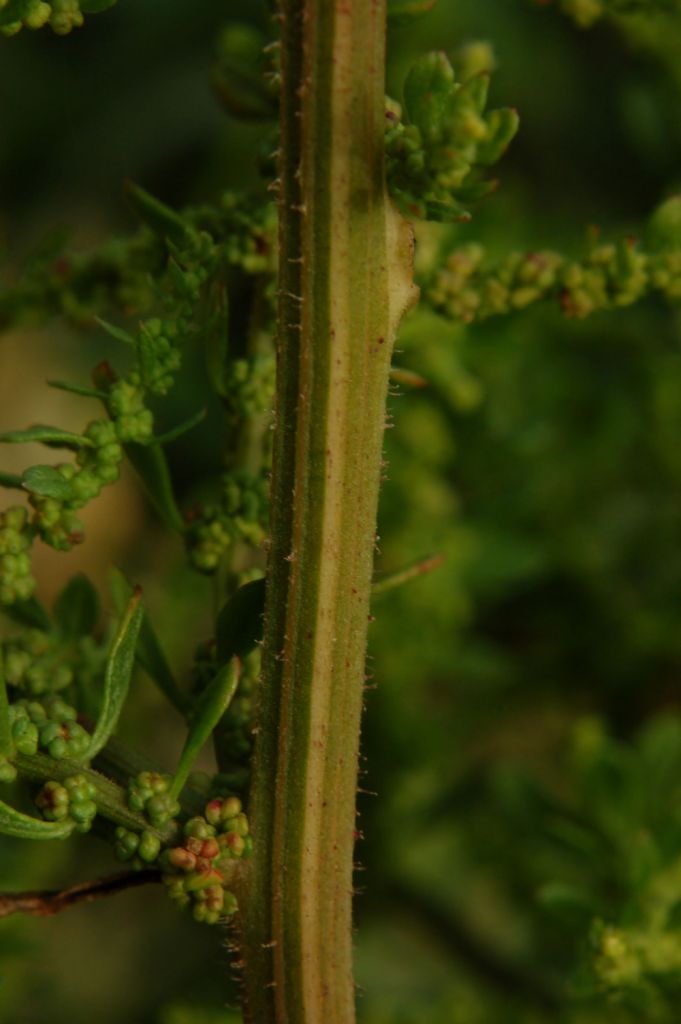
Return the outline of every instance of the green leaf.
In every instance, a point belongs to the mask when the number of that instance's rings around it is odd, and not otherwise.
[[[191,724],[170,791],[172,797],[177,798],[185,784],[193,764],[230,704],[238,686],[240,671],[240,661],[233,657],[226,665],[221,668],[202,693],[196,702]]]
[[[126,345],[135,346],[135,338],[129,332],[98,317],[97,316],[96,321],[101,328],[110,336],[116,340],[121,342]]]
[[[73,498],[73,492],[71,484],[52,466],[32,466],[22,474],[22,485],[26,491],[44,497],[53,498],[59,501],[67,501]]]
[[[173,530],[184,532],[185,524],[181,513],[176,503],[166,457],[160,446],[154,443],[146,445],[131,443],[124,446],[128,458],[139,475],[147,493],[162,521]]]
[[[439,138],[454,95],[455,81],[454,70],[443,52],[430,52],[417,59],[411,67],[404,84],[404,99],[406,111],[411,122],[420,128],[425,138],[431,140]]]
[[[61,447],[75,449],[83,447],[92,447],[93,443],[90,438],[75,433],[44,425],[35,425],[24,430],[0,433],[0,443],[43,443],[55,447]]]
[[[4,668],[4,659],[1,647],[0,649],[0,755],[7,757],[11,757],[14,752],[14,745],[11,725],[9,713],[9,706],[6,687],[6,680]]]
[[[74,640],[82,636],[87,636],[91,634],[96,626],[100,615],[100,605],[98,593],[93,585],[85,575],[79,574],[69,581],[58,596],[54,606],[54,617],[59,630],[66,640]]]
[[[31,12],[32,0],[11,0],[8,4],[0,10],[0,28],[22,20]]]
[[[179,687],[172,672],[148,615],[145,611],[135,653],[136,661],[156,684],[164,695],[181,714],[185,715],[190,707],[190,703]],[[111,587],[114,605],[117,613],[122,614],[133,592],[133,588],[119,569],[113,569],[110,575]]]
[[[500,158],[517,132],[519,125],[519,114],[512,108],[503,108],[490,111],[485,118],[488,128],[488,137],[487,141],[478,145],[476,155],[476,163],[483,165],[492,165]]]
[[[177,245],[185,245],[192,236],[191,230],[177,213],[140,187],[128,181],[126,185],[126,196],[133,209],[144,222],[156,232],[164,238],[168,238]]]
[[[50,620],[47,611],[34,596],[27,600],[4,606],[0,609],[7,617],[18,624],[46,631],[50,630]]]
[[[21,476],[15,474],[7,473],[0,471],[0,486],[7,488],[23,488],[23,481]]]
[[[388,18],[391,22],[406,23],[417,17],[427,13],[435,7],[437,0],[388,0],[387,7],[387,14]]]
[[[68,837],[76,826],[73,821],[49,822],[26,815],[1,801],[0,802],[0,833],[19,838],[40,840],[51,839],[60,839]]]
[[[232,595],[219,612],[216,623],[216,637],[218,662],[223,666],[234,656],[243,657],[253,649],[262,637],[265,596],[265,578],[244,584]]]
[[[205,419],[208,411],[205,408],[200,410],[175,427],[163,434],[153,438],[148,444],[162,445],[169,443],[184,435],[191,430]]]
[[[482,71],[469,78],[459,89],[456,94],[457,102],[461,107],[463,101],[467,99],[472,103],[478,114],[482,114],[486,106],[490,84],[490,74],[486,71]]]
[[[127,695],[134,665],[136,647],[144,614],[141,602],[141,588],[135,588],[111,647],[106,666],[102,707],[90,743],[86,756],[89,761],[102,749],[115,730]]]
[[[88,386],[55,380],[48,380],[47,383],[50,387],[81,396],[105,401],[108,397],[106,392]]]

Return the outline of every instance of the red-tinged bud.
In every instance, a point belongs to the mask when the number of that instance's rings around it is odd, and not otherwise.
[[[222,806],[224,802],[219,799],[215,799],[207,803],[205,809],[204,813],[207,821],[214,826],[218,825],[221,820]]]
[[[238,857],[242,855],[245,846],[243,837],[236,832],[229,832],[224,835],[224,841],[223,848],[230,851],[233,856]]]
[[[223,822],[228,820],[238,815],[242,810],[242,804],[238,797],[229,797],[222,802],[221,817]]]
[[[168,853],[167,860],[172,866],[180,870],[189,872],[194,870],[196,866],[196,858],[194,854],[188,850],[182,847],[172,848]]]
[[[213,859],[220,853],[220,848],[216,839],[212,838],[203,842],[201,852],[201,856],[209,860]]]
[[[191,837],[186,841],[185,846],[187,850],[197,857],[202,855],[204,840],[195,837]]]

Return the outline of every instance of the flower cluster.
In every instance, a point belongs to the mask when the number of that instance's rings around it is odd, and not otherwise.
[[[583,318],[597,311],[630,305],[650,293],[659,293],[671,302],[681,300],[681,249],[647,253],[631,238],[615,244],[594,244],[583,261],[574,261],[552,251],[514,252],[498,261],[487,263],[483,247],[476,244],[462,246],[450,254],[442,268],[435,271],[424,284],[423,297],[434,309],[448,317],[467,323],[496,315],[507,314],[548,298],[557,298],[566,317]]]
[[[124,455],[123,444],[147,444],[152,441],[154,420],[146,402],[146,394],[163,394],[167,391],[180,364],[179,345],[183,337],[185,325],[182,319],[164,322],[157,317],[141,322],[136,340],[137,367],[118,380],[107,365],[98,367],[95,376],[103,395],[109,417],[89,422],[82,436],[77,435],[63,443],[76,447],[75,461],[54,466],[34,467],[23,475],[23,487],[28,491],[32,516],[20,505],[3,512],[0,524],[0,603],[9,604],[30,597],[35,587],[30,568],[29,551],[32,540],[36,536],[55,549],[65,551],[83,539],[83,526],[75,513],[99,495],[103,488],[117,480]],[[26,431],[26,439],[32,439],[31,431]]]
[[[116,0],[64,0],[51,0],[47,3],[42,0],[0,0],[0,32],[7,36],[15,35],[24,27],[35,30],[48,24],[57,35],[68,35],[74,28],[81,27],[84,22],[83,12],[100,11],[113,4]]]
[[[274,282],[273,211],[256,211],[227,194],[217,209],[198,208],[180,216],[139,189],[131,189],[131,201],[147,224],[139,238],[130,244],[135,271],[128,277],[119,250],[109,252],[100,267],[96,258],[80,266],[78,288],[67,286],[74,274],[72,265],[65,275],[70,304],[82,311],[85,298],[81,288],[95,288],[101,274],[124,278],[119,285],[135,292],[137,279],[148,281],[150,268],[158,275],[152,291],[166,314],[142,319],[134,336],[117,327],[103,324],[110,334],[134,347],[136,365],[119,378],[106,363],[93,372],[95,391],[106,407],[107,417],[90,422],[82,435],[65,436],[56,430],[36,436],[36,428],[15,434],[11,440],[40,440],[75,450],[75,460],[56,465],[32,467],[24,473],[19,484],[29,493],[29,510],[18,505],[0,514],[0,603],[7,605],[30,598],[35,588],[30,565],[30,546],[36,537],[58,550],[68,550],[83,539],[83,527],[76,513],[118,478],[125,446],[154,444],[154,420],[147,398],[167,393],[180,367],[182,344],[198,329],[196,311],[209,284],[235,272],[263,276],[264,320],[270,317],[267,282]],[[225,483],[219,504],[189,530],[188,548],[197,552],[194,563],[206,571],[213,571],[222,552],[238,538],[258,546],[264,534],[264,487],[259,480],[236,477]],[[271,408],[274,388],[274,355],[263,352],[247,357],[220,357],[221,379],[218,388],[236,430],[246,420],[260,416]],[[60,295],[59,283],[50,278],[50,302]],[[28,305],[41,305],[33,282]],[[140,302],[148,307],[153,300],[147,285]],[[163,248],[167,263],[163,270]]]
[[[495,184],[480,179],[479,169],[496,163],[517,131],[518,115],[512,108],[485,112],[489,82],[488,72],[478,73],[463,83],[457,82],[452,66],[443,53],[429,53],[418,59],[408,74],[404,88],[404,118],[398,104],[390,105],[386,114],[386,173],[391,194],[406,216],[424,219],[449,221],[468,218],[467,204],[488,194]]]
[[[128,784],[127,799],[129,808],[136,812],[143,813],[153,826],[158,828],[170,823],[180,812],[180,803],[171,796],[169,792],[172,781],[170,777],[159,772],[153,771],[142,771],[132,778]]]
[[[233,416],[246,419],[266,413],[272,409],[275,385],[275,360],[273,351],[247,359],[236,359],[230,362],[225,375],[226,393],[226,402],[228,410]]]
[[[186,541],[190,559],[194,567],[204,573],[214,573],[218,567],[221,559],[235,543],[243,542],[257,549],[266,537],[268,487],[264,474],[256,476],[245,472],[235,472],[222,476],[219,504],[206,506],[192,512],[189,518]]]
[[[203,815],[190,818],[183,827],[183,841],[180,845],[163,851],[159,859],[169,896],[182,908],[191,906],[194,919],[211,924],[234,913],[237,908],[236,899],[229,889],[235,862],[250,856],[252,845],[247,818],[243,812],[241,802],[237,797],[231,796],[223,799],[217,798],[207,803]]]
[[[73,683],[76,672],[71,651],[67,655],[62,644],[58,642],[54,634],[36,630],[30,630],[19,636],[6,641],[2,644],[6,682],[36,697],[46,693],[63,690]]]
[[[115,838],[114,851],[118,860],[131,863],[133,867],[141,867],[146,864],[152,864],[159,855],[161,848],[160,839],[147,829],[138,833],[120,826],[115,829],[114,834]]]
[[[28,525],[28,512],[23,506],[15,506],[0,513],[0,605],[7,605],[28,599],[34,591],[35,585],[31,570],[30,551],[32,539],[32,532]]]
[[[97,806],[95,802],[96,788],[84,775],[78,774],[66,778],[62,783],[50,780],[43,785],[35,799],[35,803],[41,811],[44,818],[50,821],[62,821],[68,818],[75,822],[76,831],[88,832],[97,813]]]
[[[10,723],[15,746],[21,753],[34,754],[38,749],[56,759],[67,758],[78,761],[86,754],[90,741],[89,733],[77,722],[77,710],[58,697],[51,697],[43,702],[22,699],[9,705]]]

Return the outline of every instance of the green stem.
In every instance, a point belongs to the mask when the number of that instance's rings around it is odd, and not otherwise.
[[[386,198],[383,167],[385,0],[283,0],[280,233],[280,290],[271,533],[262,687],[250,807],[255,853],[243,880],[242,919],[245,1018],[258,1024],[349,1024],[354,1018],[351,903],[357,769],[367,630],[386,395],[395,324],[412,298],[410,232]]]

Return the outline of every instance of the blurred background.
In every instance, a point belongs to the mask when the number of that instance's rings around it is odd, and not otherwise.
[[[359,1016],[367,1024],[618,1024],[677,1021],[681,982],[681,377],[680,314],[654,300],[576,323],[550,304],[469,327],[452,325],[421,308],[404,322],[396,362],[424,376],[429,386],[392,396],[387,478],[381,498],[379,571],[439,552],[446,557],[437,571],[376,600],[363,745],[356,944]],[[257,169],[264,129],[234,120],[221,110],[208,85],[217,39],[226,25],[246,21],[272,39],[274,28],[265,3],[167,0],[163,3],[124,1],[63,40],[45,31],[0,41],[0,235],[5,279],[50,232],[68,230],[70,247],[85,248],[136,227],[121,192],[128,177],[172,205],[212,201],[227,187],[268,195]],[[434,230],[456,242],[481,241],[492,255],[547,247],[580,255],[588,225],[599,225],[605,236],[640,235],[653,206],[681,186],[681,18],[605,21],[585,33],[552,7],[515,0],[442,0],[420,21],[390,30],[388,93],[398,98],[410,59],[428,48],[455,52],[471,40],[489,40],[497,57],[490,104],[518,107],[522,129],[498,169],[502,185],[466,225]],[[236,995],[220,931],[193,924],[152,887],[51,918],[0,921],[0,1017],[14,1023],[237,1024]],[[143,583],[160,634],[180,667],[209,630],[210,587],[186,569],[180,544],[164,536],[131,475],[87,509],[88,542],[67,557],[39,550],[40,595],[49,604],[70,574],[85,570],[105,592],[108,568],[115,563]],[[110,351],[99,333],[75,333],[57,319],[44,327],[0,336],[0,431],[41,420],[80,430],[87,418],[81,399],[44,388],[43,379],[86,375]],[[67,844],[28,844],[0,838],[1,889],[60,887],[116,868],[109,850],[87,835]],[[140,679],[126,721],[128,735],[171,765],[182,741],[181,723]],[[181,495],[190,493],[189,465],[210,475],[209,435],[199,430],[171,450]],[[38,454],[20,445],[2,452],[2,470],[18,472]],[[200,405],[201,377],[187,374],[179,402]]]

